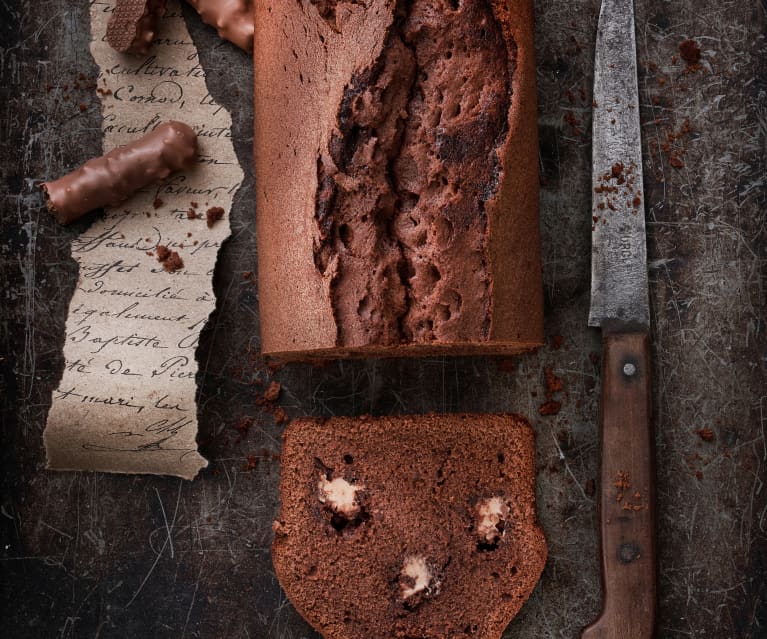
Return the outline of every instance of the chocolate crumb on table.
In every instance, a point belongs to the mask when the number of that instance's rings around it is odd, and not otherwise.
[[[276,381],[272,381],[269,385],[264,393],[263,398],[268,402],[272,402],[276,401],[279,397],[281,390],[281,384]]]
[[[236,440],[235,439],[235,444],[240,442],[246,439],[249,433],[250,429],[254,422],[255,418],[251,416],[241,416],[234,425],[234,429],[238,432],[238,436]]]
[[[701,59],[701,51],[695,40],[691,39],[687,39],[682,42],[679,48],[682,59],[690,65],[693,65],[699,63]]]
[[[256,404],[259,406],[263,406],[272,407],[278,399],[281,392],[281,384],[276,381],[272,381],[261,396],[256,399]]]
[[[153,202],[153,206],[156,210],[157,209],[161,208],[164,204],[164,202],[161,198],[157,197]]]
[[[563,380],[554,374],[552,367],[544,367],[544,373],[546,388],[547,393],[554,393],[562,390],[564,386]]]
[[[210,207],[206,212],[206,216],[207,224],[208,228],[212,228],[214,224],[223,218],[225,212],[222,207]]]
[[[542,416],[550,416],[558,414],[560,411],[562,406],[560,402],[553,400],[551,400],[546,402],[539,407],[539,414]]]
[[[544,368],[544,393],[546,401],[539,407],[539,414],[542,416],[550,416],[558,414],[561,410],[562,404],[554,399],[554,394],[563,390],[564,386],[564,381],[553,373],[553,368],[548,366]]]

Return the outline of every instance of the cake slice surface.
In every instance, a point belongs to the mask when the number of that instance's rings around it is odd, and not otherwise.
[[[425,415],[408,417],[308,419],[295,420],[285,431],[282,455],[281,512],[274,525],[273,562],[280,582],[297,611],[327,639],[392,638],[412,639],[465,638],[497,639],[530,595],[543,569],[547,555],[546,542],[536,519],[534,432],[523,418],[507,415]]]

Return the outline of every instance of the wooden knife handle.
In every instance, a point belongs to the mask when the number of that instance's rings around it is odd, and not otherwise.
[[[654,440],[651,422],[650,365],[649,335],[645,332],[612,332],[604,331],[601,409],[601,461],[599,510],[603,585],[603,609],[597,620],[582,631],[582,639],[648,639],[654,636],[656,607]]]

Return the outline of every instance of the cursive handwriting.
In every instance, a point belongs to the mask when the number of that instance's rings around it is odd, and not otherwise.
[[[165,377],[181,379],[194,379],[195,375],[193,372],[183,370],[190,362],[189,357],[182,355],[178,355],[164,361],[156,368],[151,371],[151,378],[166,376]]]
[[[102,278],[111,272],[120,273],[131,273],[140,266],[138,263],[127,265],[120,259],[107,263],[97,263],[84,265],[81,270],[84,279],[93,279]]]
[[[144,235],[134,240],[128,240],[117,228],[117,223],[107,228],[96,236],[83,235],[73,241],[73,253],[88,253],[100,248],[124,248],[133,249],[144,252],[153,249],[159,242],[155,239],[147,239]],[[159,232],[155,227],[154,231],[159,235]]]
[[[161,410],[170,410],[184,412],[188,412],[188,409],[182,407],[180,404],[167,401],[169,395],[165,394],[160,398],[155,401],[154,407]]]
[[[93,326],[89,325],[85,325],[70,333],[67,337],[70,342],[78,344],[83,342],[92,344],[98,347],[91,353],[99,353],[111,346],[125,346],[135,348],[166,349],[168,346],[164,346],[158,336],[144,336],[133,333],[127,336],[120,335],[109,337],[93,336],[91,332]]]
[[[105,134],[119,133],[121,134],[125,133],[133,135],[143,135],[155,129],[162,121],[161,115],[155,113],[148,121],[141,123],[132,123],[130,124],[119,121],[114,113],[107,113],[104,117],[103,130]]]
[[[216,107],[212,114],[214,116],[218,115],[225,107],[219,105],[212,97],[208,92],[200,101],[200,106],[209,106]],[[226,130],[229,130],[228,126]],[[200,135],[199,131],[197,135]]]
[[[79,278],[68,316],[65,340],[65,372],[55,396],[48,427],[57,436],[49,440],[57,447],[75,454],[81,467],[178,474],[187,478],[206,462],[196,453],[197,408],[195,404],[196,350],[200,332],[216,303],[211,284],[218,251],[231,226],[227,222],[206,228],[205,210],[217,205],[229,210],[243,177],[231,140],[231,115],[209,92],[205,82],[207,68],[202,65],[177,3],[171,3],[150,54],[137,58],[118,54],[105,42],[106,24],[114,9],[114,0],[91,0],[92,53],[100,71],[96,88],[101,102],[104,150],[109,150],[143,136],[170,119],[184,121],[196,131],[201,151],[196,165],[149,185],[118,205],[104,207],[104,213],[72,244],[72,253],[79,265]],[[159,246],[178,252],[185,266],[172,274],[157,260]]]
[[[124,101],[135,104],[149,104],[153,105],[162,104],[177,104],[179,109],[183,109],[185,104],[183,86],[177,82],[172,80],[165,80],[154,85],[148,92],[142,93],[138,91],[135,84],[127,84],[116,88],[113,92],[114,99],[120,101]]]
[[[163,77],[178,77],[180,74],[179,70],[173,66],[166,66],[157,64],[157,56],[152,55],[141,61],[141,63],[135,66],[122,62],[115,64],[110,68],[106,69],[106,72],[111,75],[132,75],[139,76],[143,75]]]
[[[93,318],[112,319],[122,319],[145,322],[149,321],[170,322],[183,322],[190,319],[186,313],[164,315],[166,314],[150,312],[138,312],[136,311],[140,306],[139,302],[134,302],[129,305],[119,310],[106,310],[90,307],[82,303],[71,310],[71,315],[80,317],[76,325],[81,325],[92,320]]]
[[[107,406],[118,406],[133,409],[139,415],[147,406],[136,402],[133,396],[128,399],[121,397],[91,395],[78,392],[77,388],[73,386],[68,390],[58,390],[55,399],[60,400],[74,399],[79,401],[79,403],[95,404],[99,404]]]
[[[96,452],[142,453],[150,452],[171,451],[175,451],[183,453],[179,457],[179,462],[183,459],[185,455],[196,452],[195,448],[186,447],[168,446],[164,444],[174,437],[172,434],[158,439],[135,446],[120,446],[119,443],[114,445],[107,445],[92,443],[84,443],[81,447],[85,450]],[[116,432],[110,434],[118,436],[124,433]]]
[[[196,186],[190,186],[186,184],[188,178],[184,175],[174,175],[156,189],[157,195],[215,196],[219,194],[231,194],[234,187],[235,192],[239,187],[239,183],[234,186],[206,186],[201,188],[198,183],[192,183]]]
[[[94,358],[89,358],[87,362],[83,362],[81,358],[77,358],[76,360],[71,362],[67,361],[65,365],[65,370],[69,372],[73,372],[84,375],[91,373],[90,366]]]
[[[167,286],[157,290],[150,289],[144,290],[137,289],[109,288],[105,288],[104,281],[98,279],[90,288],[78,287],[78,290],[86,294],[93,294],[122,297],[147,298],[174,300],[188,300],[182,295],[185,291],[185,288],[174,288]]]
[[[141,374],[139,373],[132,372],[130,368],[123,364],[122,360],[118,359],[114,359],[107,363],[105,367],[110,374],[114,375],[137,376],[141,376]]]

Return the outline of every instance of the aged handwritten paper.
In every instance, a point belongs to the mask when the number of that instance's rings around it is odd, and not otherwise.
[[[212,275],[219,247],[229,233],[228,215],[208,229],[204,215],[208,208],[221,207],[228,212],[243,176],[231,142],[230,114],[213,100],[206,89],[204,73],[176,0],[170,0],[154,46],[146,59],[118,54],[102,40],[115,0],[91,2],[92,53],[100,69],[98,89],[102,100],[104,151],[135,139],[171,118],[187,123],[198,133],[201,160],[197,168],[142,191],[122,206],[110,209],[73,243],[72,252],[79,265],[79,281],[69,309],[64,354],[66,363],[63,378],[55,393],[44,436],[50,469],[162,474],[193,478],[207,463],[197,451],[196,382],[197,365],[195,359],[198,336],[214,306]],[[179,252],[185,266],[181,271],[167,273],[154,255],[158,244]],[[198,211],[200,218],[189,219],[188,210]]]

